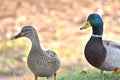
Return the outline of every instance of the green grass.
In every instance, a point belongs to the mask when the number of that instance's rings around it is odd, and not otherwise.
[[[66,73],[62,75],[57,75],[57,80],[120,80],[120,74],[114,74],[111,72],[105,72],[105,74],[104,75],[100,75],[100,71],[96,70],[98,71],[89,70],[91,71],[83,72],[78,72],[70,73],[66,74]],[[34,80],[34,75],[30,76],[31,75],[25,75],[21,77],[20,80],[27,80],[25,79],[30,80]],[[46,77],[43,78],[39,77],[38,80],[53,80],[53,77],[51,77],[48,79],[44,78]],[[12,80],[17,80],[15,79],[19,80],[19,77],[15,76],[17,77],[11,77]],[[9,74],[12,74],[10,73],[4,73],[3,75],[8,75],[9,76]],[[9,79],[9,77],[7,78],[8,77],[6,76],[6,79],[8,79]],[[2,77],[0,80],[3,80]]]
[[[119,75],[115,74],[114,74],[111,72],[106,72],[103,76],[102,74],[101,76],[99,71],[88,71],[86,72],[76,72],[71,74],[65,75],[61,77],[58,77],[58,80],[120,80],[120,75],[118,74]],[[51,80],[52,80],[52,79],[51,78]]]
[[[98,71],[93,71],[91,70],[89,71],[85,72],[87,71],[79,72],[75,72],[70,74],[66,74],[58,77],[57,75],[57,80],[120,80],[120,75],[118,74],[114,74],[111,72],[105,72],[105,74],[104,75],[100,75],[100,71],[96,70]],[[47,80],[47,79],[46,78],[42,78],[42,80]],[[48,80],[52,80],[53,80],[53,78],[49,78]]]

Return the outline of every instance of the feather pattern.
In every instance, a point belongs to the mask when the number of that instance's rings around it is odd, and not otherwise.
[[[13,37],[12,39],[15,39],[21,37],[26,37],[30,39],[32,43],[32,46],[27,59],[27,64],[31,71],[33,72],[35,76],[35,80],[37,80],[37,76],[42,77],[49,77],[53,75],[54,75],[54,80],[56,80],[56,73],[59,68],[60,68],[61,64],[60,65],[60,60],[57,56],[55,52],[51,50],[43,50],[41,47],[37,33],[37,31],[31,26],[24,26],[19,34]]]

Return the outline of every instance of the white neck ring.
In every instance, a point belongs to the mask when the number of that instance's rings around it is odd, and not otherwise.
[[[93,37],[102,37],[102,35],[96,35],[92,34]]]

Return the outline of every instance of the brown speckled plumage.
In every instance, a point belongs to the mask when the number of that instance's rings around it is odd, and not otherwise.
[[[54,75],[54,80],[56,80],[56,73],[57,71],[60,67],[60,61],[55,52],[51,50],[43,50],[40,45],[38,36],[36,30],[31,26],[24,26],[19,34],[13,37],[12,39],[22,37],[22,36],[26,37],[30,39],[32,43],[32,46],[28,56],[27,62],[28,66],[32,72],[33,72],[35,76],[35,80],[37,80],[37,76],[42,77],[49,77],[53,75]]]

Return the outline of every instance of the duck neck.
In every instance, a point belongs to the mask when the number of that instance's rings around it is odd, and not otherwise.
[[[39,53],[41,53],[42,55],[43,51],[40,44],[38,36],[37,35],[31,38],[30,39],[32,43],[32,46],[31,51],[35,50],[34,51],[34,52],[38,51],[37,52],[39,51]]]
[[[97,26],[98,27],[94,26],[92,27],[93,35],[95,35],[102,36],[103,32],[103,25],[101,25]]]

